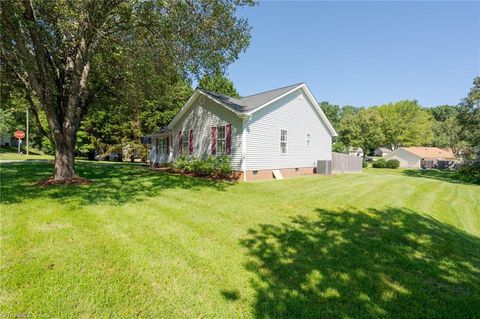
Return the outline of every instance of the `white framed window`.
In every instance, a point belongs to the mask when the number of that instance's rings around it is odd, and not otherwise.
[[[184,136],[190,132],[187,130],[182,132],[182,154],[187,155],[189,154],[189,136]]]
[[[158,149],[160,154],[165,154],[167,150],[166,148],[167,144],[166,142],[166,138],[160,138],[158,141]]]
[[[283,129],[281,129],[280,132],[280,153],[282,154],[286,154],[287,152],[287,147],[288,149],[287,142],[287,130]]]
[[[310,146],[311,144],[311,135],[312,134],[308,133],[306,135],[306,146]]]
[[[226,144],[226,134],[225,127],[224,125],[222,126],[217,126],[217,131],[216,146],[216,150],[217,154],[225,154]]]

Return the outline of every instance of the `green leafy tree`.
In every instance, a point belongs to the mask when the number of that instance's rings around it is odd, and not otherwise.
[[[404,100],[399,102],[382,105],[377,107],[382,119],[380,126],[384,137],[383,145],[393,150],[401,146],[424,145],[431,143],[433,137],[432,128],[432,123],[430,114],[421,107],[417,101]],[[376,146],[382,146],[380,144]]]
[[[341,107],[338,105],[331,104],[327,101],[319,102],[319,105],[337,132],[338,133],[342,119],[348,115],[353,115],[359,113],[359,108],[351,106],[347,106]],[[332,146],[332,151],[337,152],[346,152],[348,149],[348,145],[344,144],[345,140],[340,137],[336,137],[333,141]]]
[[[29,104],[26,99],[25,92],[19,84],[14,78],[9,78],[8,81],[0,81],[0,89],[1,113],[0,118],[1,136],[11,136],[15,130],[21,130],[26,131],[26,112]],[[37,125],[41,122],[34,123],[36,118],[30,112],[29,125],[29,147],[42,148],[43,128],[45,126]],[[0,64],[1,79],[6,79],[7,75],[4,64]],[[43,113],[40,113],[39,118],[44,119]],[[26,146],[25,141],[22,145]]]
[[[7,71],[18,79],[23,86],[29,103],[36,117],[42,110],[48,120],[49,134],[55,146],[55,160],[54,179],[60,181],[70,180],[75,177],[74,156],[78,130],[86,113],[98,98],[129,76],[121,69],[125,64],[117,61],[133,64],[152,59],[160,66],[172,66],[181,74],[188,76],[222,68],[234,61],[249,44],[249,27],[246,20],[238,17],[235,13],[238,5],[252,4],[249,0],[187,1],[126,0],[84,1],[23,1],[2,1],[1,20],[2,61],[7,63]],[[142,43],[144,49],[126,56],[136,56],[134,60],[122,61],[123,57],[132,47],[132,42],[135,49]],[[143,78],[144,83],[148,83],[149,78]],[[138,70],[132,66],[129,71]]]
[[[341,110],[341,118],[343,118],[349,115],[353,115],[358,114],[358,113],[362,108],[349,105],[345,105],[347,106],[343,106]]]
[[[320,108],[321,108],[329,120],[332,125],[335,129],[338,129],[340,121],[342,117],[342,108],[338,105],[333,105],[326,101],[323,101],[319,103]]]
[[[443,122],[452,117],[456,117],[458,114],[458,108],[457,106],[447,105],[439,105],[441,106],[431,107],[433,108],[428,108],[427,111],[429,111],[435,121]]]
[[[378,145],[382,145],[384,138],[381,126],[382,118],[377,108],[362,108],[356,113],[351,112],[340,120],[339,131],[339,140],[342,144],[354,147],[361,147],[366,155],[372,152]]]
[[[222,94],[230,97],[241,98],[238,92],[234,86],[233,82],[224,75],[220,73],[216,73],[212,75],[204,75],[199,82],[199,87],[206,90]]]
[[[4,137],[8,136],[12,136],[12,132],[14,131],[16,123],[14,115],[14,110],[11,108],[6,108],[2,107],[0,110],[0,136]]]
[[[450,148],[456,156],[460,154],[466,146],[466,143],[462,139],[460,135],[461,128],[458,121],[458,113],[459,109],[457,106],[445,105],[440,105],[442,106],[433,107],[427,110],[432,114],[433,120],[433,134],[432,145],[436,147],[445,148]]]
[[[161,80],[155,88],[142,87],[142,82],[133,81],[135,87],[126,82],[127,87],[120,85],[114,90],[112,95],[103,97],[96,102],[84,119],[82,129],[87,133],[88,139],[81,141],[93,146],[87,155],[92,159],[94,150],[106,157],[109,152],[120,153],[122,148],[129,150],[127,155],[142,155],[146,150],[140,142],[143,135],[151,133],[168,124],[191,95],[192,90],[189,84],[180,78],[173,81]],[[151,91],[156,93],[150,96]]]
[[[448,117],[445,121],[441,122],[435,122],[433,128],[434,137],[432,145],[437,147],[444,148],[450,148],[455,155],[460,155],[465,149],[468,145],[461,137],[461,128],[458,121],[457,117]]]
[[[480,77],[476,77],[473,82],[474,86],[470,90],[468,95],[459,105],[459,112],[457,117],[460,130],[460,138],[469,145],[469,153],[472,154],[476,152],[478,157],[478,152],[480,152]]]

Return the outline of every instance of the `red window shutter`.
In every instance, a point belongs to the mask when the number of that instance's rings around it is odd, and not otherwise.
[[[227,124],[225,129],[226,141],[226,151],[225,151],[227,155],[231,154],[231,124]]]
[[[178,136],[178,153],[181,154],[183,153],[183,131],[179,131]]]
[[[211,151],[212,155],[216,155],[216,127],[212,127],[212,140]]]
[[[189,136],[189,154],[193,154],[193,129],[190,129]]]

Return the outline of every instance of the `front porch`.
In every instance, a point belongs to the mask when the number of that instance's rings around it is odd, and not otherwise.
[[[174,158],[173,153],[172,133],[171,129],[167,128],[163,128],[159,131],[154,133],[147,136],[146,137],[150,138],[150,145],[151,145],[149,157],[150,162],[154,165],[159,165],[166,164],[173,161]]]

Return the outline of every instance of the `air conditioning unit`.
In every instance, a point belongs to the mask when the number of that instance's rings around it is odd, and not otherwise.
[[[330,160],[318,160],[317,162],[316,173],[319,174],[326,175],[330,175],[332,172],[332,161]]]

